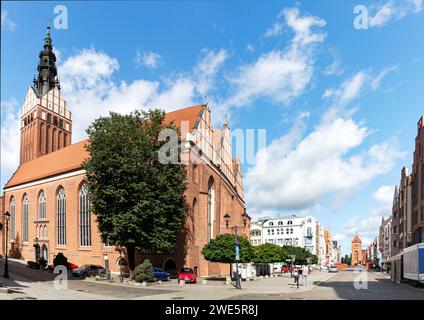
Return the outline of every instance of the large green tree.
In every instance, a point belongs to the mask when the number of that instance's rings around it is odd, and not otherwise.
[[[316,264],[318,261],[318,257],[307,250],[303,248],[299,247],[286,246],[284,247],[287,253],[287,255],[296,255],[295,260],[295,264],[307,264],[307,258],[310,258],[310,264]]]
[[[253,247],[254,253],[254,257],[253,261],[256,263],[273,263],[282,262],[286,260],[287,258],[287,251],[286,249],[275,244],[267,243],[261,245]]]
[[[236,262],[235,243],[235,236],[231,234],[222,234],[217,237],[204,246],[202,250],[202,254],[207,261],[214,262],[226,263],[230,264]],[[249,241],[243,236],[238,236],[239,248],[239,254],[240,258],[239,262],[246,263],[253,261],[254,254],[253,249]]]
[[[111,245],[124,246],[127,251],[129,267],[133,270],[135,266],[135,249],[142,249],[162,251],[173,248],[176,244],[177,232],[182,224],[185,216],[185,203],[184,196],[186,176],[185,167],[180,162],[173,164],[162,164],[159,160],[158,151],[167,142],[158,140],[160,131],[165,128],[176,130],[173,124],[164,125],[165,112],[158,110],[146,112],[135,111],[131,114],[125,115],[111,112],[109,116],[96,119],[87,130],[89,141],[86,147],[90,157],[84,162],[83,166],[86,172],[92,210],[96,215],[100,233],[103,242]],[[180,158],[180,150],[177,145],[178,159]]]

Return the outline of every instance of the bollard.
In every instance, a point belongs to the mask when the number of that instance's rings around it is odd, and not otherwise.
[[[207,285],[208,283],[209,282],[205,279],[203,280],[202,281],[202,285]]]
[[[185,281],[184,280],[180,280],[179,283],[180,286],[184,286],[185,285]]]
[[[145,281],[143,281],[141,285],[145,287],[147,286],[147,282]]]

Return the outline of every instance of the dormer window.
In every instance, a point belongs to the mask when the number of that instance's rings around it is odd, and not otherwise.
[[[273,226],[274,224],[275,223],[271,222],[270,221],[269,226]]]

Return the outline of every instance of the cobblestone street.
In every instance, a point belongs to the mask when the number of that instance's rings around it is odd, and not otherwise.
[[[25,299],[39,299],[43,300],[56,299],[69,299],[76,300],[107,299],[160,300],[202,300],[206,299],[217,300],[227,299],[232,300],[307,300],[358,299],[362,300],[377,299],[420,299],[424,300],[424,289],[416,288],[403,284],[395,284],[391,282],[387,275],[378,273],[345,271],[334,274],[323,272],[312,272],[309,278],[307,286],[296,287],[289,275],[272,277],[248,282],[242,281],[242,290],[237,290],[230,284],[219,281],[209,281],[207,285],[199,283],[194,285],[187,284],[183,286],[177,284],[176,280],[159,284],[150,284],[147,288],[139,285],[101,282],[90,279],[85,280],[73,279],[68,282],[68,289],[57,290],[54,285],[55,274],[29,269],[23,264],[15,262],[10,262],[10,279],[0,278],[0,284],[13,290],[13,293],[0,293],[0,299],[20,300]],[[355,289],[355,279],[365,289]],[[0,266],[0,273],[3,274],[3,262]]]
[[[298,300],[392,300],[424,300],[424,288],[416,288],[406,284],[398,284],[391,281],[387,274],[376,273],[372,272],[364,272],[363,277],[358,278],[362,274],[352,271],[342,271],[337,274],[326,281],[319,283],[311,290],[300,292],[296,292],[289,294],[249,294],[230,297],[235,300],[240,299],[258,300],[269,299],[278,299],[285,300],[289,299]],[[356,279],[356,283],[364,289],[356,289],[354,284]]]

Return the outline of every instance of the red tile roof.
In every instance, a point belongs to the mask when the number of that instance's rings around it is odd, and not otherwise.
[[[89,157],[89,155],[84,146],[88,143],[88,140],[84,140],[64,148],[20,165],[9,181],[8,181],[4,189],[33,181],[68,172],[81,169],[82,162]],[[176,127],[181,128],[181,121],[188,121],[189,125],[188,128],[190,132],[193,129],[199,116],[200,112],[204,106],[202,105],[197,105],[195,106],[186,108],[167,113],[165,117],[165,123],[169,123],[173,122]]]
[[[88,143],[88,140],[84,140],[40,157],[28,162],[21,164],[6,185],[5,188],[7,188],[58,174],[76,170],[81,168],[81,163],[89,156],[84,146]]]
[[[172,122],[172,120],[174,124],[177,128],[181,129],[181,123],[184,121],[188,121],[188,127],[190,131],[195,127],[196,121],[198,119],[200,112],[205,106],[203,105],[198,105],[190,107],[189,107],[170,112],[166,114],[164,122],[168,124]]]

